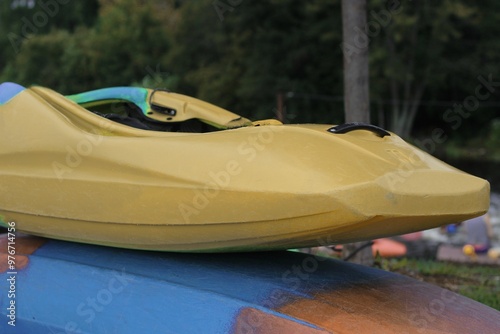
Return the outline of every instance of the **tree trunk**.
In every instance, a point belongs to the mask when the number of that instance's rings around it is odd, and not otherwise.
[[[367,16],[366,11],[366,0],[342,0],[343,41],[342,48],[344,55],[344,81],[345,119],[346,123],[351,122],[361,122],[370,123],[369,84],[369,76],[368,55],[369,39],[366,33]],[[367,265],[373,265],[373,257],[371,247],[364,247],[351,258],[351,261]],[[343,258],[349,258],[351,254],[367,243],[361,242],[343,246]]]
[[[361,122],[370,123],[369,93],[369,78],[368,55],[369,38],[365,31],[367,22],[366,7],[366,0],[342,0],[343,40],[344,62],[344,80],[345,122]]]

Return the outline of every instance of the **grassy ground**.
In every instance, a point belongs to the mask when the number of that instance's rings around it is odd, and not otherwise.
[[[466,264],[458,264],[441,262],[428,260],[410,259],[402,258],[404,259],[379,259],[376,264],[383,269],[388,271],[395,272],[448,289],[452,291],[482,303],[500,311],[500,268],[493,266],[486,266]]]

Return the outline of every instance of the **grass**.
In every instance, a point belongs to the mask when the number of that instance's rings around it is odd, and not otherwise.
[[[403,259],[378,259],[376,265],[387,271],[395,272],[442,287],[482,303],[500,311],[500,268],[492,266],[450,263],[427,260],[401,258]]]

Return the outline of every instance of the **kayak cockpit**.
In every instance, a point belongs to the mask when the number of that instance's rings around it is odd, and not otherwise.
[[[251,121],[238,115],[206,102],[187,96],[170,92],[163,89],[149,89],[137,87],[112,87],[66,96],[66,97],[98,115],[122,124],[141,129],[168,132],[194,132],[201,133],[253,125]]]
[[[91,113],[116,123],[135,129],[165,132],[203,133],[262,124],[255,124],[246,118],[204,101],[191,97],[161,89],[151,89],[136,87],[114,87],[101,89],[65,96],[46,88],[36,86],[27,88],[15,83],[5,82],[0,85],[0,105],[6,104],[20,93],[26,90],[36,94],[40,98],[66,116],[76,124],[81,124],[83,120],[92,120],[86,113]]]

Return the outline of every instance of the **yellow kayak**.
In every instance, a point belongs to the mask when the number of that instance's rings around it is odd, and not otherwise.
[[[485,213],[489,206],[489,182],[460,171],[410,145],[395,134],[367,124],[323,125],[285,125],[273,120],[252,122],[231,112],[194,98],[161,90],[125,87],[109,88],[66,97],[46,88],[38,87],[25,88],[12,83],[0,84],[0,221],[4,226],[13,221],[19,231],[50,238],[127,248],[170,251],[244,251],[291,248],[352,242],[411,232],[465,220]]]

